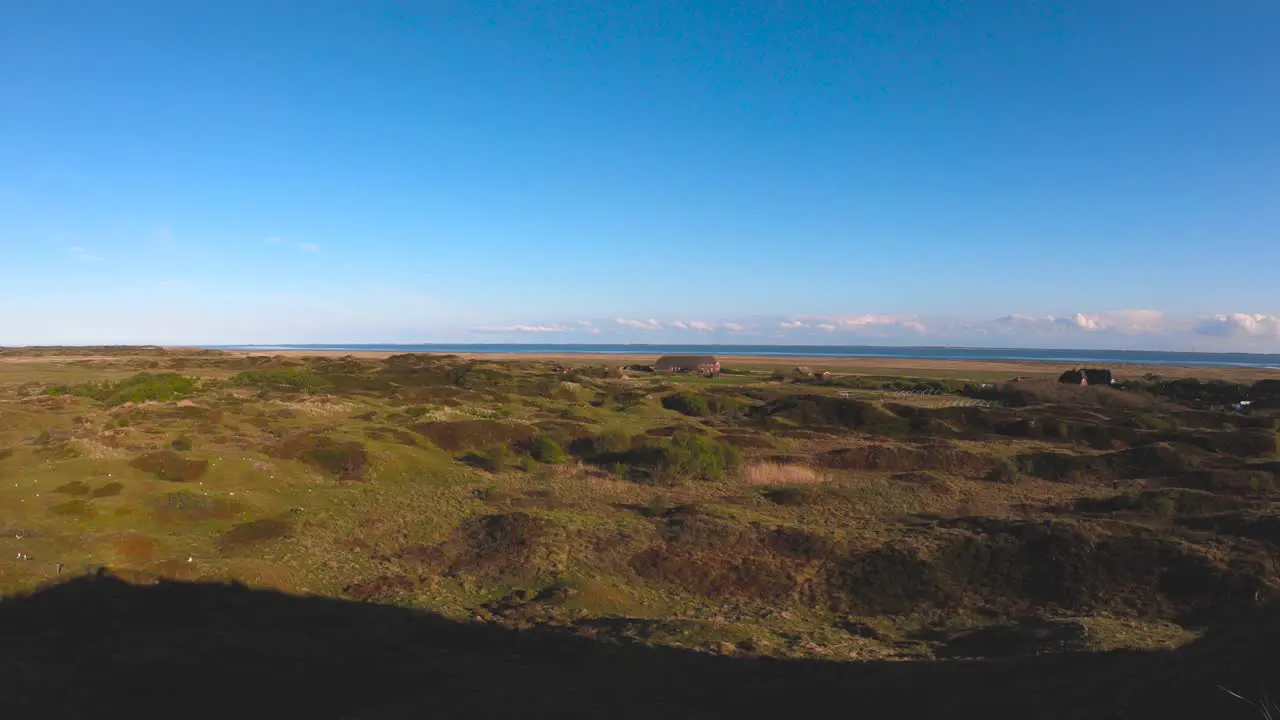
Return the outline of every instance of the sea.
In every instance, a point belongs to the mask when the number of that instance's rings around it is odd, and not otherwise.
[[[596,344],[293,344],[289,345],[265,345],[207,346],[211,349],[253,351],[257,352],[279,350],[302,351],[393,352],[529,354],[631,354],[659,356],[665,354],[705,354],[721,356],[787,356],[825,358],[882,358],[914,360],[1027,361],[1038,361],[1071,364],[1115,365],[1120,364],[1242,367],[1280,369],[1280,354],[1174,352],[1126,350],[1043,349],[802,345]]]

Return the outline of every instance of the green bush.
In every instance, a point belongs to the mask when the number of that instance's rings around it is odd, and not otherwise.
[[[681,432],[660,445],[653,468],[659,479],[670,482],[677,482],[689,480],[716,480],[721,479],[740,464],[740,455],[735,447],[699,435]]]
[[[720,396],[702,396],[686,392],[666,396],[662,400],[663,407],[693,417],[723,416],[740,414],[743,409],[743,405],[737,398]]]
[[[615,454],[624,452],[630,449],[632,440],[630,435],[622,430],[617,428],[604,431],[593,439],[594,451],[600,454]]]
[[[536,460],[543,463],[556,464],[565,462],[568,458],[566,452],[551,438],[544,434],[539,434],[532,437],[528,442],[529,454]]]
[[[515,453],[507,445],[496,445],[480,453],[468,453],[463,457],[463,461],[472,466],[494,473],[502,472],[510,468],[517,460]]]
[[[705,398],[688,393],[680,393],[667,396],[662,399],[663,408],[676,411],[689,416],[698,417],[710,416],[712,412]]]
[[[156,373],[142,372],[116,383],[102,382],[89,382],[72,386],[62,385],[51,386],[45,390],[45,394],[55,396],[67,395],[90,398],[104,403],[110,407],[130,402],[169,401],[180,399],[194,393],[197,387],[196,379],[173,373]]]
[[[180,399],[194,393],[197,386],[196,379],[173,373],[154,373],[142,372],[116,384],[104,393],[105,397],[100,398],[109,406],[113,406],[131,402],[136,403],[151,401],[171,401]]]
[[[324,378],[304,370],[289,368],[282,369],[251,370],[240,372],[231,379],[235,385],[257,387],[265,389],[283,389],[308,392],[320,389],[329,385]]]

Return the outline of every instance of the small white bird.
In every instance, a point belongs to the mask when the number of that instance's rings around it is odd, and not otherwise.
[[[193,561],[193,556],[189,556],[188,559],[188,563],[192,563]]]

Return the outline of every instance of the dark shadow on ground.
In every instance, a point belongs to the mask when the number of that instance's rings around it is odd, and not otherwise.
[[[325,598],[301,597],[228,585],[167,582],[143,587],[102,575],[83,577],[0,603],[0,701],[5,717],[328,718],[574,717],[649,718],[958,718],[1257,718],[1258,713],[1219,689],[1220,684],[1252,698],[1280,679],[1280,613],[1261,614],[1209,632],[1202,640],[1177,652],[1066,654],[1002,660],[875,663],[796,662],[734,657],[589,640],[549,630],[516,631],[489,625],[461,623],[420,611]]]

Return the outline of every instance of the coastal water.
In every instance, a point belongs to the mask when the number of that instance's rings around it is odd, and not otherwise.
[[[633,354],[644,355],[681,354],[707,354],[721,356],[792,356],[846,358],[887,358],[921,360],[1038,361],[1078,364],[1132,364],[1259,367],[1280,368],[1280,354],[1166,352],[1156,351],[923,347],[772,345],[596,344],[299,344],[301,345],[211,346],[215,349],[264,351],[279,350],[297,350],[463,353],[592,354]]]

